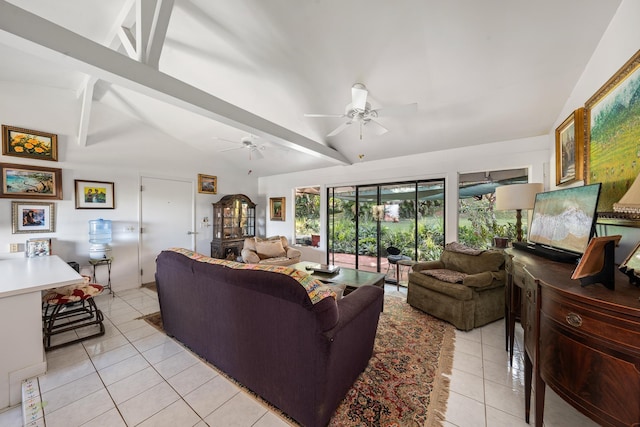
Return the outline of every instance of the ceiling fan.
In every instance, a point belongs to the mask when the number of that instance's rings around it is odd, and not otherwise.
[[[251,160],[254,155],[256,159],[260,159],[265,158],[261,151],[265,150],[266,146],[256,144],[253,140],[254,136],[248,136],[241,138],[240,142],[217,137],[215,139],[235,144],[241,144],[241,146],[220,150],[222,152],[244,149],[249,150],[249,159]]]
[[[417,110],[417,103],[389,107],[376,109],[372,109],[370,104],[367,100],[368,95],[368,91],[364,84],[360,83],[355,83],[352,87],[352,102],[346,105],[344,114],[304,114],[305,117],[318,117],[322,118],[327,117],[347,118],[347,121],[339,126],[327,135],[328,138],[336,135],[345,130],[345,129],[356,121],[360,126],[360,139],[362,139],[362,131],[364,126],[372,130],[375,134],[381,135],[389,131],[374,119],[379,117],[407,115],[413,113]]]

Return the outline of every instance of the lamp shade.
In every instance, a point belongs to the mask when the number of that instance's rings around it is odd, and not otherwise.
[[[544,185],[541,183],[526,183],[524,184],[519,184],[507,185],[496,187],[495,193],[496,199],[495,210],[503,210],[532,209],[534,206],[536,194],[544,191]]]
[[[638,175],[633,183],[619,202],[613,204],[613,211],[616,212],[632,214],[636,214],[640,213],[640,175]]]

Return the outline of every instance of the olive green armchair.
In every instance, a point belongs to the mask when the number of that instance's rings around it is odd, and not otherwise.
[[[409,275],[407,301],[410,305],[436,317],[452,323],[456,328],[466,331],[486,324],[504,317],[505,306],[504,293],[505,280],[504,255],[501,251],[493,250],[479,251],[456,244],[448,244],[442,254],[440,260],[415,263]]]

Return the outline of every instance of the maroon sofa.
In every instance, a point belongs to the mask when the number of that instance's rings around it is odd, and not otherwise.
[[[305,288],[294,278],[277,272],[235,268],[199,261],[173,251],[163,251],[157,258],[156,282],[165,332],[306,427],[325,426],[357,377],[365,369],[372,354],[379,316],[383,306],[383,289],[366,285],[337,301],[330,296],[313,305]]]

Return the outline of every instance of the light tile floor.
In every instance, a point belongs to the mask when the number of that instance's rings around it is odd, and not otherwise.
[[[47,427],[100,426],[244,426],[269,427],[288,426],[286,422],[168,337],[137,318],[158,310],[157,295],[152,291],[142,288],[97,297],[97,303],[107,318],[105,335],[47,353],[48,372],[39,378]],[[500,321],[469,332],[457,332],[454,362],[445,426],[524,426],[524,381],[522,351],[522,330],[518,330],[514,363],[510,368],[507,353],[504,349],[504,322]],[[576,411],[547,388],[545,407],[545,426],[596,426]],[[0,413],[0,427],[22,426],[21,407],[14,407]],[[406,296],[406,290],[387,285],[386,293]]]

